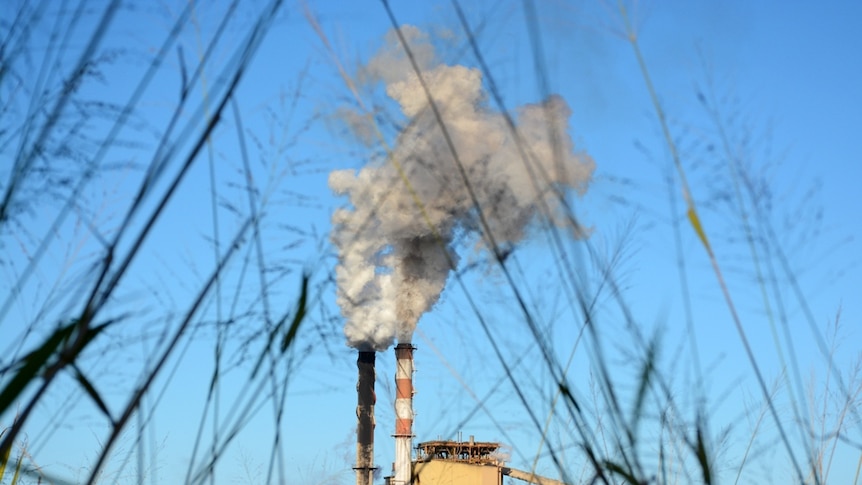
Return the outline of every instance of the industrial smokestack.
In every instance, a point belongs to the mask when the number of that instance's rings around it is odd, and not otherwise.
[[[413,407],[412,403],[414,391],[412,382],[413,366],[413,352],[415,348],[409,343],[399,343],[395,349],[397,363],[396,376],[396,391],[395,410],[396,414],[395,439],[395,455],[393,485],[410,485],[412,481],[412,441]]]
[[[413,366],[411,338],[419,319],[438,302],[450,273],[458,266],[458,243],[475,240],[475,247],[497,254],[503,248],[513,248],[526,238],[531,227],[557,226],[580,238],[589,234],[574,220],[569,205],[572,196],[585,194],[596,165],[588,155],[575,150],[568,123],[571,111],[563,97],[553,95],[537,104],[522,105],[515,110],[514,119],[489,107],[480,69],[441,63],[428,36],[415,27],[401,26],[401,37],[391,31],[386,44],[363,69],[368,80],[384,82],[387,96],[397,103],[408,122],[384,157],[373,157],[364,168],[331,171],[328,182],[335,194],[349,199],[347,205],[333,212],[331,240],[337,249],[339,262],[336,268],[337,302],[345,319],[344,332],[349,346],[359,349],[384,351],[397,340],[397,347],[396,452],[394,485],[411,484]],[[344,118],[361,133],[369,127],[355,120],[370,120],[364,115]],[[409,60],[400,39],[406,38],[414,57]],[[422,78],[411,68],[413,61],[419,61]],[[357,460],[357,472],[372,466]],[[431,110],[426,87],[437,108]]]
[[[356,411],[358,420],[357,429],[357,454],[355,470],[356,470],[356,485],[371,485],[373,481],[374,467],[374,458],[373,445],[375,424],[374,419],[374,406],[376,399],[374,390],[375,380],[375,360],[376,356],[374,351],[365,351],[359,350],[357,362],[358,372],[358,381],[357,385],[358,403]]]

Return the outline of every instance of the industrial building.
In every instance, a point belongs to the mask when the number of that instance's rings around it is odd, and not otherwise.
[[[504,476],[539,485],[565,485],[563,482],[507,467],[497,452],[500,447],[500,443],[488,442],[477,442],[472,435],[468,442],[448,441],[433,441],[421,443],[417,446],[417,458],[413,463],[413,485],[502,485]]]
[[[410,343],[399,343],[395,348],[397,367],[395,375],[396,385],[396,398],[395,402],[396,422],[394,437],[396,445],[392,476],[384,477],[384,485],[503,485],[504,476],[538,485],[567,485],[563,482],[507,467],[499,451],[501,444],[493,442],[478,442],[471,435],[468,441],[449,441],[439,440],[419,443],[415,448],[417,457],[412,456],[413,430],[413,353],[415,349]],[[360,351],[357,362],[359,378],[357,386],[358,399],[357,414],[357,460],[355,468],[357,485],[372,485],[375,470],[373,449],[374,435],[374,405],[376,400],[374,391],[375,371],[375,353],[371,351]]]

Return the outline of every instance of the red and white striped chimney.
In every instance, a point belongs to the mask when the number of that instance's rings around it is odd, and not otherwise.
[[[375,422],[374,421],[374,406],[376,399],[374,391],[375,379],[375,361],[376,355],[374,351],[364,351],[360,350],[357,358],[358,376],[357,390],[358,396],[358,403],[356,411],[358,420],[357,427],[357,456],[355,469],[357,485],[372,485],[374,470],[374,452],[373,447]]]
[[[396,376],[396,390],[395,411],[396,415],[395,440],[395,455],[393,485],[412,485],[412,441],[413,435],[412,428],[414,412],[412,402],[414,393],[412,379],[414,370],[413,365],[413,352],[415,348],[409,343],[399,343],[395,349],[397,363]]]

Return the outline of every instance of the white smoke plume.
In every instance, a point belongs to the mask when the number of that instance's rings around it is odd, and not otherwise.
[[[384,82],[387,95],[397,102],[410,123],[399,135],[388,160],[374,160],[360,170],[338,170],[330,173],[329,184],[334,193],[348,197],[350,205],[334,212],[331,238],[338,251],[339,263],[336,269],[338,303],[347,322],[344,329],[349,345],[357,348],[383,350],[397,340],[409,343],[419,318],[437,302],[457,258],[452,244],[457,231],[478,233],[480,249],[488,240],[477,220],[478,212],[428,103],[427,98],[393,31],[387,37],[387,45],[366,65],[365,76]],[[430,89],[496,243],[508,248],[525,239],[529,226],[548,208],[549,223],[570,228],[574,237],[583,235],[565,219],[560,193],[584,194],[595,167],[589,155],[575,152],[568,128],[569,107],[561,97],[553,96],[543,102],[518,108],[516,119],[517,131],[531,158],[532,174],[528,171],[503,116],[487,107],[480,70],[439,63],[426,36],[414,27],[401,27],[412,48],[419,53],[423,76]],[[401,165],[412,190],[403,181],[395,165]],[[558,142],[562,160],[555,160],[553,142]]]

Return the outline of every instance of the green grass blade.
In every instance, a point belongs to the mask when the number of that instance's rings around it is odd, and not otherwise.
[[[0,392],[0,416],[4,413],[21,394],[28,385],[36,379],[39,373],[50,358],[68,338],[78,323],[73,321],[67,325],[59,328],[48,338],[44,341],[43,345],[20,360],[22,364],[16,374]]]
[[[0,481],[1,483],[4,476],[6,467],[11,451],[11,447],[4,452],[4,456],[0,456]],[[7,432],[8,428],[0,432],[0,439]]]
[[[90,381],[85,376],[76,365],[72,364],[75,374],[75,378],[98,407],[113,424],[113,419],[111,414],[103,400]]]
[[[712,476],[705,444],[701,423],[698,423],[697,432],[697,440],[695,452],[703,474],[704,484],[709,485],[712,483]]]
[[[20,475],[20,471],[23,461],[24,456],[22,452],[18,458],[14,474],[10,483],[10,485],[16,485],[18,481]],[[2,479],[2,473],[0,473],[0,479]]]
[[[624,468],[618,464],[608,460],[604,461],[604,467],[609,471],[614,474],[618,475],[624,479],[628,483],[634,485],[640,485],[641,483],[632,473]]]
[[[643,413],[643,405],[645,401],[646,393],[649,387],[655,369],[655,365],[657,350],[657,339],[654,339],[647,349],[646,361],[644,362],[639,381],[635,404],[632,417],[633,421],[632,428],[635,432]]]
[[[282,352],[286,351],[295,338],[301,322],[303,321],[307,311],[307,299],[308,285],[310,277],[308,273],[304,273],[302,278],[300,298],[299,298],[295,314],[289,329],[285,335],[281,345],[281,350]]]
[[[300,293],[289,329],[282,340],[280,348],[282,352],[286,351],[295,338],[299,328],[307,313],[307,302],[308,284],[310,277],[309,273],[304,273],[302,277],[301,288]],[[270,332],[267,343],[253,368],[251,375],[253,379],[257,374],[269,349],[272,345],[281,328],[283,327],[289,317],[290,313],[288,311],[278,322]]]

